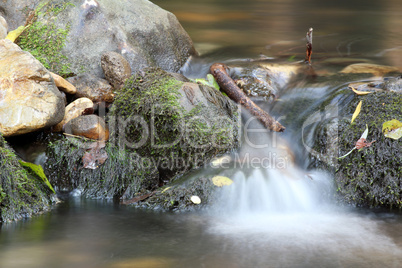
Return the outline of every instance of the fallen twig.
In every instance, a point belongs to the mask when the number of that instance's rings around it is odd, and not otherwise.
[[[220,87],[227,95],[231,99],[240,104],[250,112],[253,116],[257,117],[262,124],[267,128],[274,131],[279,132],[283,132],[286,128],[283,126],[258,106],[250,99],[246,95],[236,84],[226,71],[227,67],[224,63],[214,63],[210,68],[210,72],[214,77]]]

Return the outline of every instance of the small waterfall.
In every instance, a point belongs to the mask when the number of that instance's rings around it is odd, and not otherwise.
[[[236,172],[232,178],[234,183],[228,187],[223,188],[220,193],[222,202],[220,205],[223,210],[234,215],[259,214],[278,214],[308,212],[315,212],[322,209],[323,205],[328,203],[328,197],[332,191],[332,185],[329,179],[324,173],[308,174],[294,167],[289,167],[285,169],[270,169],[258,168],[253,170],[248,174],[240,170]]]

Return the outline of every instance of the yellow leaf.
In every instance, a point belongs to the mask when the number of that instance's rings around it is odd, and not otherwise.
[[[8,39],[12,41],[13,42],[18,38],[27,27],[28,26],[21,26],[16,29],[12,31],[10,31],[6,37],[6,39]]]
[[[393,119],[389,121],[383,123],[382,131],[385,137],[390,138],[397,140],[402,137],[402,122],[401,122],[396,119]]]
[[[355,112],[353,114],[351,121],[352,124],[353,122],[359,114],[361,110],[362,102],[363,101],[360,101],[356,108]]]
[[[219,187],[226,186],[226,185],[230,185],[234,182],[232,180],[226,177],[222,176],[216,176],[212,178],[212,180],[213,184]]]
[[[198,196],[194,195],[195,196],[191,196],[190,200],[195,204],[200,204],[201,202],[201,200]]]
[[[168,187],[167,187],[160,192],[163,193],[172,187],[170,186]]]
[[[372,93],[374,92],[363,91],[359,91],[352,87],[350,87],[355,94],[360,95],[366,95]]]

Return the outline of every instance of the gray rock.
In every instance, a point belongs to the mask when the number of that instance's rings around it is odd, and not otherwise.
[[[52,126],[58,123],[63,119],[65,110],[63,97],[57,88],[50,74],[39,61],[34,58],[30,53],[21,50],[17,45],[6,39],[0,41],[0,132],[5,136],[10,136],[28,133]]]
[[[125,81],[131,76],[131,68],[128,62],[121,54],[114,52],[107,52],[102,55],[101,60],[101,65],[104,72],[106,78],[109,82],[115,89],[119,89],[123,86]]]
[[[94,102],[105,102],[109,103],[113,102],[114,98],[113,88],[108,82],[107,80],[100,78],[90,74],[84,74],[86,75],[81,75],[73,77],[68,78],[67,81],[74,85],[77,89],[77,93],[75,94],[75,98],[80,98],[84,97],[88,98]]]
[[[62,56],[58,57],[60,61],[56,68],[51,67],[51,71],[59,74],[71,72],[77,75],[88,71],[102,78],[103,74],[100,64],[100,56],[106,51],[117,51],[127,59],[134,71],[150,66],[157,66],[165,70],[177,72],[190,55],[196,54],[192,41],[173,14],[162,9],[150,2],[145,0],[122,1],[106,0],[91,1],[73,0],[66,4],[65,0],[53,0],[43,7],[35,28],[47,27],[55,32],[61,30],[68,33],[65,37],[56,35],[50,36],[38,36],[40,33],[35,31],[34,27],[29,28],[25,35],[37,36],[41,40],[48,40],[41,45],[42,52],[38,51],[40,57],[51,66],[53,62],[46,53],[46,47],[51,45],[53,39],[64,41],[63,45],[60,49]],[[10,9],[15,8],[16,4],[8,4],[4,6],[7,20],[12,13]],[[25,44],[24,49],[30,50],[31,39],[22,37]],[[61,7],[61,12],[56,14],[60,9],[56,10],[54,6]],[[33,6],[27,2],[25,6]],[[20,8],[25,5],[21,3]]]
[[[4,39],[7,35],[8,30],[8,26],[6,21],[0,14],[0,39]]]

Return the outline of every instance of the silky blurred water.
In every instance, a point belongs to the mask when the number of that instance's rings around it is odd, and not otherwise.
[[[147,211],[116,205],[111,202],[81,199],[76,197],[56,206],[52,211],[25,221],[3,225],[0,231],[0,267],[194,267],[402,267],[402,215],[397,212],[355,209],[338,205],[332,198],[334,192],[332,178],[326,173],[304,169],[309,161],[297,154],[300,143],[295,139],[291,147],[296,155],[297,165],[291,165],[284,168],[239,168],[235,170],[231,187],[224,187],[216,193],[221,197],[217,204],[206,211],[191,213],[178,213]],[[402,6],[398,0],[364,1],[275,0],[271,1],[256,0],[246,1],[209,0],[205,1],[159,0],[154,2],[175,14],[193,40],[200,55],[185,71],[189,76],[204,74],[212,61],[248,60],[262,56],[280,61],[304,60],[305,34],[309,27],[314,27],[313,62],[336,58],[352,59],[357,58],[394,66],[402,67]],[[291,90],[281,96],[284,108],[298,94],[304,98],[309,95],[317,102],[326,100],[329,87],[323,86],[321,91],[314,90],[314,95],[309,89]],[[241,149],[262,157],[270,152],[268,148],[262,153],[246,148]],[[288,133],[294,133],[296,126],[288,125]],[[304,114],[306,110],[294,112]]]

